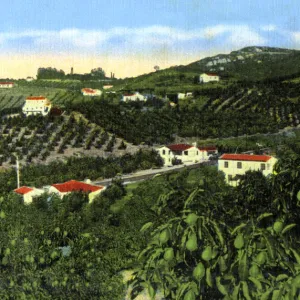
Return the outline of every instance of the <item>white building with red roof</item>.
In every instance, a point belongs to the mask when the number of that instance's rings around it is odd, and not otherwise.
[[[227,183],[233,186],[238,185],[239,177],[243,175],[248,171],[256,171],[260,170],[266,176],[272,174],[274,165],[277,161],[276,157],[265,155],[238,154],[223,154],[218,161],[218,167],[219,171],[225,172],[225,178]]]
[[[24,204],[28,204],[32,203],[34,197],[36,197],[42,195],[44,192],[44,190],[35,188],[28,187],[26,186],[22,186],[22,187],[15,189],[14,192],[22,196],[23,196]]]
[[[220,78],[217,74],[213,73],[202,73],[199,78],[200,83],[217,82],[221,79]]]
[[[0,88],[13,88],[14,86],[14,82],[0,82]]]
[[[50,111],[52,106],[51,103],[46,97],[42,96],[31,96],[26,98],[25,103],[22,108],[22,110],[25,115],[25,116],[34,115],[38,115],[40,114],[44,116],[48,115]]]
[[[164,161],[164,166],[168,166],[172,165],[174,160],[184,163],[190,163],[203,161],[209,159],[210,155],[218,153],[217,147],[211,146],[205,146],[197,147],[195,142],[191,145],[187,144],[174,144],[161,147],[157,149],[157,150]]]
[[[104,186],[100,186],[92,185],[87,183],[81,182],[75,180],[71,180],[64,183],[53,184],[49,189],[49,193],[53,193],[57,194],[62,198],[66,195],[72,192],[83,192],[88,193],[89,203],[91,203],[97,195],[99,195],[102,191],[106,190]]]
[[[86,96],[100,96],[102,95],[102,91],[98,89],[84,88],[81,90],[83,95]]]
[[[146,101],[147,99],[146,97],[138,92],[134,92],[136,93],[127,93],[122,96],[122,101],[126,102],[129,101]]]

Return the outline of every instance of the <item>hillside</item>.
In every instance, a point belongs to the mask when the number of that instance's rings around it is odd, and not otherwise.
[[[159,91],[172,88],[177,91],[190,90],[188,91],[198,90],[205,87],[205,85],[201,87],[197,84],[195,77],[204,72],[214,72],[220,75],[222,80],[220,84],[227,84],[233,81],[256,81],[274,78],[294,77],[299,76],[300,70],[300,51],[294,50],[270,47],[248,47],[226,54],[221,54],[211,57],[207,57],[200,60],[184,66],[177,66],[143,75],[133,78],[129,78],[116,82],[118,88],[125,89],[155,89]]]

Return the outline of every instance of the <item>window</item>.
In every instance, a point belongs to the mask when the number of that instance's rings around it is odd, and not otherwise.
[[[224,168],[228,168],[229,166],[229,164],[226,160],[224,163]]]
[[[162,154],[165,155],[165,150],[162,150]]]
[[[188,155],[188,151],[184,151],[184,155]]]
[[[232,181],[233,176],[232,175],[228,175],[228,181]]]
[[[240,169],[242,168],[242,162],[237,162],[237,168]]]
[[[266,166],[263,162],[260,167],[262,168],[260,168],[263,172],[266,168]]]
[[[169,156],[171,152],[169,149]]]

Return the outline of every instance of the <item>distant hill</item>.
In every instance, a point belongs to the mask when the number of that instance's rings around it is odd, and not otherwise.
[[[300,51],[295,50],[271,47],[264,47],[254,46],[252,47],[246,47],[236,51],[233,51],[229,54],[219,54],[211,57],[207,57],[200,60],[184,66],[177,66],[143,75],[133,78],[128,78],[123,80],[119,80],[117,84],[117,88],[126,89],[161,89],[173,87],[183,90],[192,90],[198,87],[195,77],[204,72],[211,72],[218,73],[225,84],[229,81],[260,81],[272,78],[300,77]]]

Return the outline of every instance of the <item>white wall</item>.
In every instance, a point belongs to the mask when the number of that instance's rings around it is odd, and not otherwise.
[[[224,172],[225,174],[225,178],[227,183],[231,185],[235,186],[239,183],[236,181],[231,181],[229,180],[230,174],[233,178],[237,175],[243,175],[248,171],[252,170],[253,171],[257,170],[261,170],[261,166],[264,165],[266,170],[262,170],[263,175],[268,176],[266,175],[272,174],[273,170],[273,168],[277,160],[276,158],[272,157],[272,158],[267,161],[268,162],[247,161],[227,160],[219,159],[218,164],[218,170]],[[241,168],[238,168],[238,163],[241,163]],[[228,163],[228,167],[225,167],[225,163]]]

